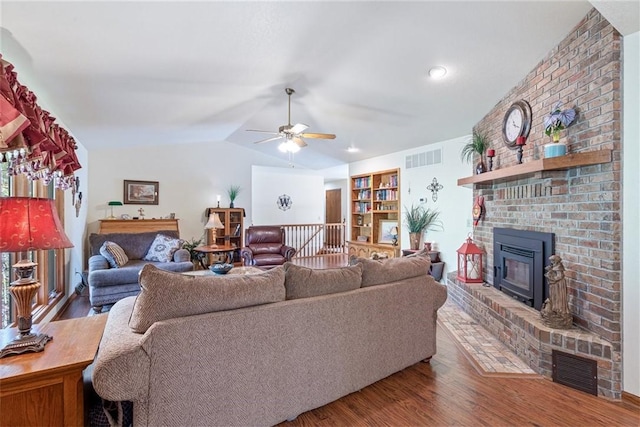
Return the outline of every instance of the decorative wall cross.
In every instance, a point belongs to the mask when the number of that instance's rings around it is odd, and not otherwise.
[[[436,177],[434,177],[431,184],[426,188],[432,192],[432,199],[434,202],[437,201],[438,195],[438,191],[443,189],[443,185],[439,184]]]

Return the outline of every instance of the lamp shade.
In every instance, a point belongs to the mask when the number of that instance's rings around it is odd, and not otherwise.
[[[108,206],[123,206],[123,203],[119,201],[109,201],[108,204]]]
[[[74,247],[66,235],[62,226],[55,207],[54,200],[43,198],[15,197],[0,198],[0,252],[20,252],[34,250],[47,250]]]
[[[224,228],[224,226],[221,221],[217,213],[214,213],[210,214],[209,219],[204,228],[207,229],[220,229]]]

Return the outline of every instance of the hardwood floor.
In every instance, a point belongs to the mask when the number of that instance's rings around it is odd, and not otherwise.
[[[479,375],[449,335],[439,327],[438,332],[438,352],[429,363],[419,363],[363,389],[322,407],[299,415],[294,421],[282,423],[280,427],[332,426],[590,426],[640,426],[640,407],[626,402],[614,402],[565,387],[546,379],[486,377]],[[90,308],[86,288],[80,296],[75,297],[58,319],[86,316]]]

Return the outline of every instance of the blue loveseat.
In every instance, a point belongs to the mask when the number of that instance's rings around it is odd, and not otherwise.
[[[138,275],[143,266],[150,263],[161,269],[176,272],[193,271],[193,264],[190,258],[190,253],[185,249],[178,249],[173,255],[173,259],[168,262],[147,261],[143,260],[153,242],[158,234],[178,238],[178,232],[167,230],[158,232],[128,233],[91,234],[89,238],[89,247],[88,278],[90,303],[94,310],[99,313],[104,305],[112,304],[128,296],[137,295],[140,290]],[[116,268],[111,267],[108,259],[101,255],[100,250],[105,241],[113,242],[120,246],[126,254],[128,261],[120,267]]]

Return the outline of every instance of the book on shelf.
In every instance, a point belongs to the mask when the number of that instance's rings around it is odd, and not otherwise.
[[[234,229],[234,234],[233,234],[235,237],[240,236],[241,229],[241,225],[239,222],[236,226],[235,231]]]

